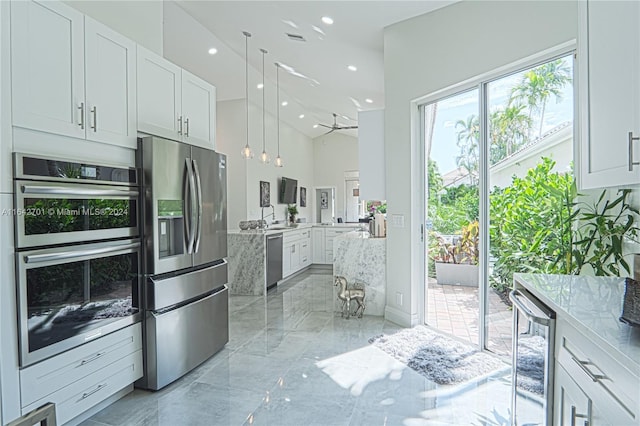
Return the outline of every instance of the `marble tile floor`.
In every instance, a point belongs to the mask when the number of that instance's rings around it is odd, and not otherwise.
[[[333,310],[333,290],[331,274],[308,271],[284,283],[266,296],[234,296],[230,298],[230,341],[222,351],[178,381],[157,392],[135,391],[83,422],[83,426],[158,425],[274,425],[280,426],[333,425],[508,425],[510,393],[510,374],[458,385],[444,386],[435,384],[367,342],[370,337],[399,330],[399,326],[374,315],[346,320]]]

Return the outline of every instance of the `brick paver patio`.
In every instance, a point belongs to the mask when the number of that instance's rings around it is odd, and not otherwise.
[[[433,279],[429,279],[427,291],[427,324],[445,333],[450,334],[473,344],[477,344],[479,328],[479,299],[478,288],[456,285],[440,285]],[[506,358],[511,356],[512,339],[511,335],[512,321],[512,311],[493,290],[489,290],[489,299],[488,331],[489,341],[489,349],[496,354]]]

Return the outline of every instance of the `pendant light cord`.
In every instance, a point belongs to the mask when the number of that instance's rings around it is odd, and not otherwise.
[[[242,32],[245,36],[245,88],[246,110],[246,120],[247,124],[246,139],[246,145],[249,146],[249,109],[248,86],[248,82],[249,78],[248,73],[248,39],[252,35],[248,32]]]
[[[263,130],[263,153],[266,153],[265,146],[265,139],[266,141],[265,132],[265,90],[266,92],[265,83],[265,54],[268,52],[264,49],[260,49],[262,53],[262,124]]]
[[[280,95],[279,86],[279,67],[280,67],[278,63],[276,63],[276,67],[277,89],[277,130],[278,152],[278,158],[280,155],[280,125],[279,114],[280,108],[279,93]]]

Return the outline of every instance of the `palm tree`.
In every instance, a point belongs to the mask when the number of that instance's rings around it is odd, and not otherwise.
[[[546,105],[551,96],[555,96],[559,102],[561,99],[561,91],[564,86],[571,81],[571,77],[569,69],[561,58],[553,61],[543,64],[525,73],[520,84],[513,89],[510,104],[513,103],[520,105],[524,104],[529,108],[529,112],[528,116],[530,121],[533,111],[540,111],[540,124],[538,137],[541,136]]]
[[[531,119],[524,113],[525,105],[509,105],[503,109],[493,112],[490,117],[491,155],[491,163],[492,165],[515,152],[529,141],[528,134],[531,127]]]
[[[465,168],[469,174],[472,185],[478,172],[479,164],[479,133],[480,131],[478,115],[472,114],[465,120],[458,120],[455,125],[457,136],[457,145],[460,149],[460,153],[456,158],[456,164],[460,167]]]

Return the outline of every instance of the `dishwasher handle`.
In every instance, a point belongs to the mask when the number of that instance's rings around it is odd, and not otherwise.
[[[533,312],[521,299],[529,299],[521,291],[516,289],[509,293],[509,298],[517,309],[522,312],[525,317],[529,320],[535,323],[545,326],[550,326],[552,322],[552,318],[544,314],[540,315]]]

